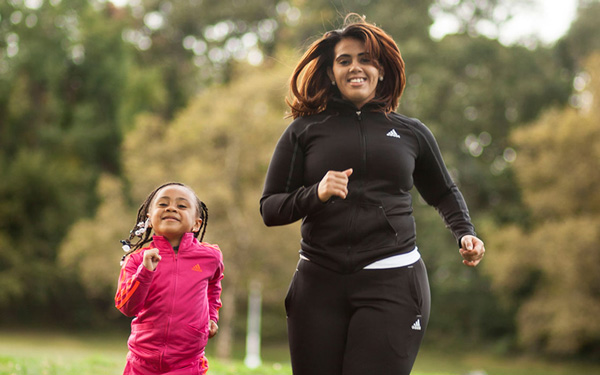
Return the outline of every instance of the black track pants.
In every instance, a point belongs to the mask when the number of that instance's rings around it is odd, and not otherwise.
[[[388,269],[364,270],[351,274],[339,274],[308,261],[301,260],[291,282],[285,304],[288,317],[288,333],[292,365],[294,375],[409,375],[414,363],[428,322],[430,309],[430,292],[426,269],[422,259],[410,266]]]

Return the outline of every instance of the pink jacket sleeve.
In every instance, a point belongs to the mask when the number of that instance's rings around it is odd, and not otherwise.
[[[145,268],[141,262],[141,257],[128,256],[121,270],[117,290],[115,297],[115,305],[125,316],[135,316],[143,308],[154,274],[155,273]]]
[[[222,289],[221,282],[224,276],[223,272],[224,268],[222,256],[222,252],[218,251],[218,263],[217,267],[213,276],[209,281],[207,293],[209,308],[209,315],[211,320],[218,322],[219,316],[218,312],[222,305],[220,297]]]

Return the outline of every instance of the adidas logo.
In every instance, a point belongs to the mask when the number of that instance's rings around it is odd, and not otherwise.
[[[393,129],[389,131],[386,135],[387,136],[397,138],[401,138],[401,136],[397,133],[395,129]]]
[[[194,271],[199,272],[203,272],[199,264],[197,264],[191,269]]]
[[[419,320],[418,318],[414,324],[413,324],[411,328],[414,330],[421,330],[420,318]]]

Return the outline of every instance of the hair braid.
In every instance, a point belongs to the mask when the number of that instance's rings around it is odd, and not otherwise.
[[[202,242],[206,231],[208,219],[208,209],[206,205],[201,200],[197,198],[197,204],[199,216],[201,218],[202,222],[202,223],[198,231],[194,233],[196,238],[200,235],[199,241]]]

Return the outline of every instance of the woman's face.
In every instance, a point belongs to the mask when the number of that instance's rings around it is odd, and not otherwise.
[[[350,101],[359,109],[365,104],[375,97],[376,88],[379,81],[379,77],[383,77],[383,72],[374,64],[376,63],[371,57],[365,46],[365,43],[357,39],[351,38],[344,38],[338,42],[334,49],[334,60],[332,68],[328,69],[328,74],[331,80],[335,82],[340,91],[343,98]]]

